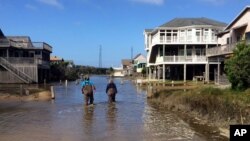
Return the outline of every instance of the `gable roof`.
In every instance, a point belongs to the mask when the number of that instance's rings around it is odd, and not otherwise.
[[[1,29],[0,30],[0,37],[4,37],[4,35]]]
[[[132,59],[135,60],[139,59],[140,56],[141,58],[146,60],[145,56],[140,53],[138,54]]]
[[[137,59],[140,55],[143,55],[140,53],[136,55],[133,59],[133,60]]]
[[[50,56],[50,61],[62,61],[63,59],[57,56]]]
[[[152,32],[154,30],[152,29],[146,29],[143,31],[148,32]]]
[[[130,59],[122,59],[122,65],[130,66],[132,64],[132,60]]]
[[[235,25],[235,22],[241,18],[244,14],[244,13],[250,9],[250,5],[249,5],[247,6],[246,6],[234,20],[229,24],[228,25],[225,29],[226,30],[230,29],[230,28],[234,23]]]
[[[228,25],[225,23],[221,22],[206,18],[176,18],[158,27],[183,27],[187,26],[200,25],[209,25],[222,27],[226,27]]]
[[[29,36],[7,36],[7,38],[14,41],[21,42],[30,43],[31,41],[31,40]]]
[[[33,46],[31,40],[29,36],[6,36],[8,40],[16,42],[15,43],[15,47],[29,48],[33,48]]]

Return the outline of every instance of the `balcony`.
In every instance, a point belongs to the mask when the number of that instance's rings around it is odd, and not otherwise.
[[[21,64],[32,65],[42,65],[47,66],[51,63],[49,61],[45,61],[39,58],[27,57],[8,57],[10,58],[5,58],[9,63],[17,65],[23,65]]]
[[[6,47],[10,46],[10,44],[8,40],[6,39],[0,39],[0,47]]]
[[[207,49],[206,53],[208,57],[215,56],[224,55],[233,53],[233,51],[236,47],[236,44],[228,44],[220,46],[209,48]]]
[[[52,47],[46,43],[42,42],[32,42],[33,46],[33,47],[47,50],[47,51],[52,52]]]
[[[46,50],[50,52],[52,52],[52,47],[46,43],[42,42],[24,42],[16,41],[5,39],[0,39],[0,47],[8,47],[10,46],[18,48],[27,49],[42,49]]]
[[[157,32],[154,36],[153,34],[152,41],[152,46],[156,45],[157,44],[217,44],[217,39],[216,37],[204,36],[196,36],[192,35],[186,36],[160,36],[159,32],[158,34]]]
[[[158,57],[156,59],[156,63],[178,63],[176,64],[181,63],[205,63],[207,61],[207,57],[205,56],[198,56],[194,55],[196,56],[166,56],[162,57],[164,56]]]

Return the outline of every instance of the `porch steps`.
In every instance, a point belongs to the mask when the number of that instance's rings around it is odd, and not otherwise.
[[[10,63],[9,61],[2,57],[0,57],[0,65],[10,72],[16,76],[24,82],[28,84],[34,82],[32,78],[31,78],[25,73],[21,71]]]

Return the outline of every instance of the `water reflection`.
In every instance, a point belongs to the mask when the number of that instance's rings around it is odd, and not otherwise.
[[[116,129],[116,124],[117,116],[116,118],[117,112],[116,103],[109,103],[107,108],[106,115],[106,120],[108,124],[108,130],[113,131]]]
[[[93,131],[94,133],[93,128],[94,117],[93,119],[94,115],[94,110],[95,110],[94,106],[84,106],[83,109],[84,109],[83,122],[84,129],[85,133],[85,135],[87,135],[91,137],[93,134],[94,136]]]

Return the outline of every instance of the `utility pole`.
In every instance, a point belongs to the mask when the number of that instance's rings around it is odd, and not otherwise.
[[[102,46],[100,44],[99,51],[99,68],[103,67],[102,66]]]
[[[133,60],[133,45],[131,48],[131,60]]]

